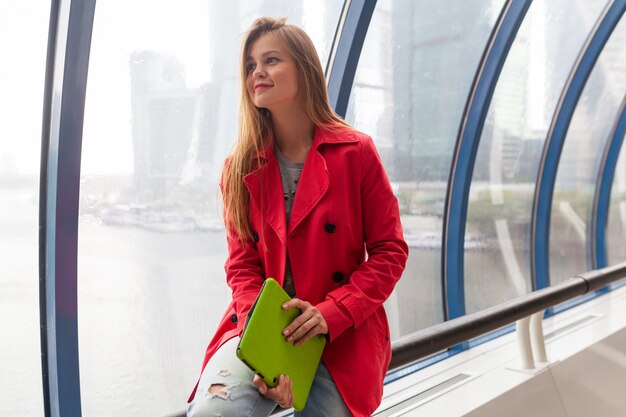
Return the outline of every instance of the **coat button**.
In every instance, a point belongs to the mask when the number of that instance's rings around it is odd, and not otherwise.
[[[336,231],[336,227],[335,225],[331,223],[327,223],[324,227],[324,230],[328,233],[333,233]]]
[[[230,318],[232,323],[235,324],[239,323],[238,322],[238,318],[236,314],[232,314]]]
[[[338,283],[344,280],[344,274],[341,272],[335,272],[333,275],[333,280]]]
[[[252,233],[253,239],[257,244],[259,241],[259,237],[257,233],[258,232],[254,232]]]

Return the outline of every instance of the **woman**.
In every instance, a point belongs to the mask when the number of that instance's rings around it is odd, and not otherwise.
[[[383,305],[403,271],[409,249],[403,239],[397,202],[371,138],[351,128],[329,106],[323,71],[312,41],[300,28],[285,23],[285,19],[260,18],[254,22],[245,39],[242,51],[242,90],[237,143],[224,164],[221,183],[227,232],[228,258],[225,265],[227,281],[232,290],[233,299],[206,351],[201,377],[189,399],[188,416],[268,416],[276,406],[289,407],[293,400],[289,376],[281,376],[277,387],[270,389],[236,358],[235,350],[248,312],[266,277],[274,277],[293,298],[284,308],[299,308],[302,313],[283,332],[287,341],[299,344],[318,334],[324,334],[328,340],[304,410],[299,416],[370,416],[381,402],[383,381],[391,355],[388,325]]]

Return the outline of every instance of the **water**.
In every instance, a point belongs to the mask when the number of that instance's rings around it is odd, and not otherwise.
[[[37,199],[35,194],[36,184],[32,182],[18,187],[8,187],[4,184],[0,184],[0,367],[0,416],[32,416],[43,415],[39,327],[38,278],[38,238],[37,234],[38,214]]]

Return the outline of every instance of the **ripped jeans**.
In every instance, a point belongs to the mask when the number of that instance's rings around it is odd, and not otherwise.
[[[254,376],[253,372],[236,357],[236,348],[240,339],[236,337],[225,343],[214,355],[210,360],[202,373],[197,390],[192,401],[188,406],[187,417],[267,417],[277,408],[277,403],[262,396],[252,382]],[[305,408],[300,412],[295,412],[294,416],[305,417],[351,417],[352,415],[343,400],[330,374],[324,364],[320,361]],[[216,385],[220,388],[215,394],[209,393],[209,388]]]

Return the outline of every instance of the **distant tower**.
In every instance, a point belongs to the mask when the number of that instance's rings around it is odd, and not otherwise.
[[[185,81],[184,68],[175,58],[150,51],[139,51],[132,54],[130,60],[132,128],[134,159],[134,184],[138,191],[162,193],[172,184],[179,180],[187,155],[191,139],[195,104],[197,93],[186,88]]]
[[[465,76],[455,76],[460,72],[474,74],[477,62],[476,57],[462,52],[468,47],[467,40],[475,37],[475,32],[484,30],[476,26],[488,24],[483,14],[491,0],[482,0],[470,7],[452,6],[456,2],[444,0],[438,8],[446,11],[447,21],[455,22],[453,26],[441,25],[441,20],[419,18],[432,13],[432,4],[425,2],[392,2],[391,23],[393,54],[393,102],[397,111],[393,114],[395,181],[413,181],[417,178],[447,179],[450,168],[449,159],[459,127],[458,120],[450,124],[450,114],[461,114],[465,103],[464,97],[469,93]],[[449,16],[455,14],[463,16]]]

